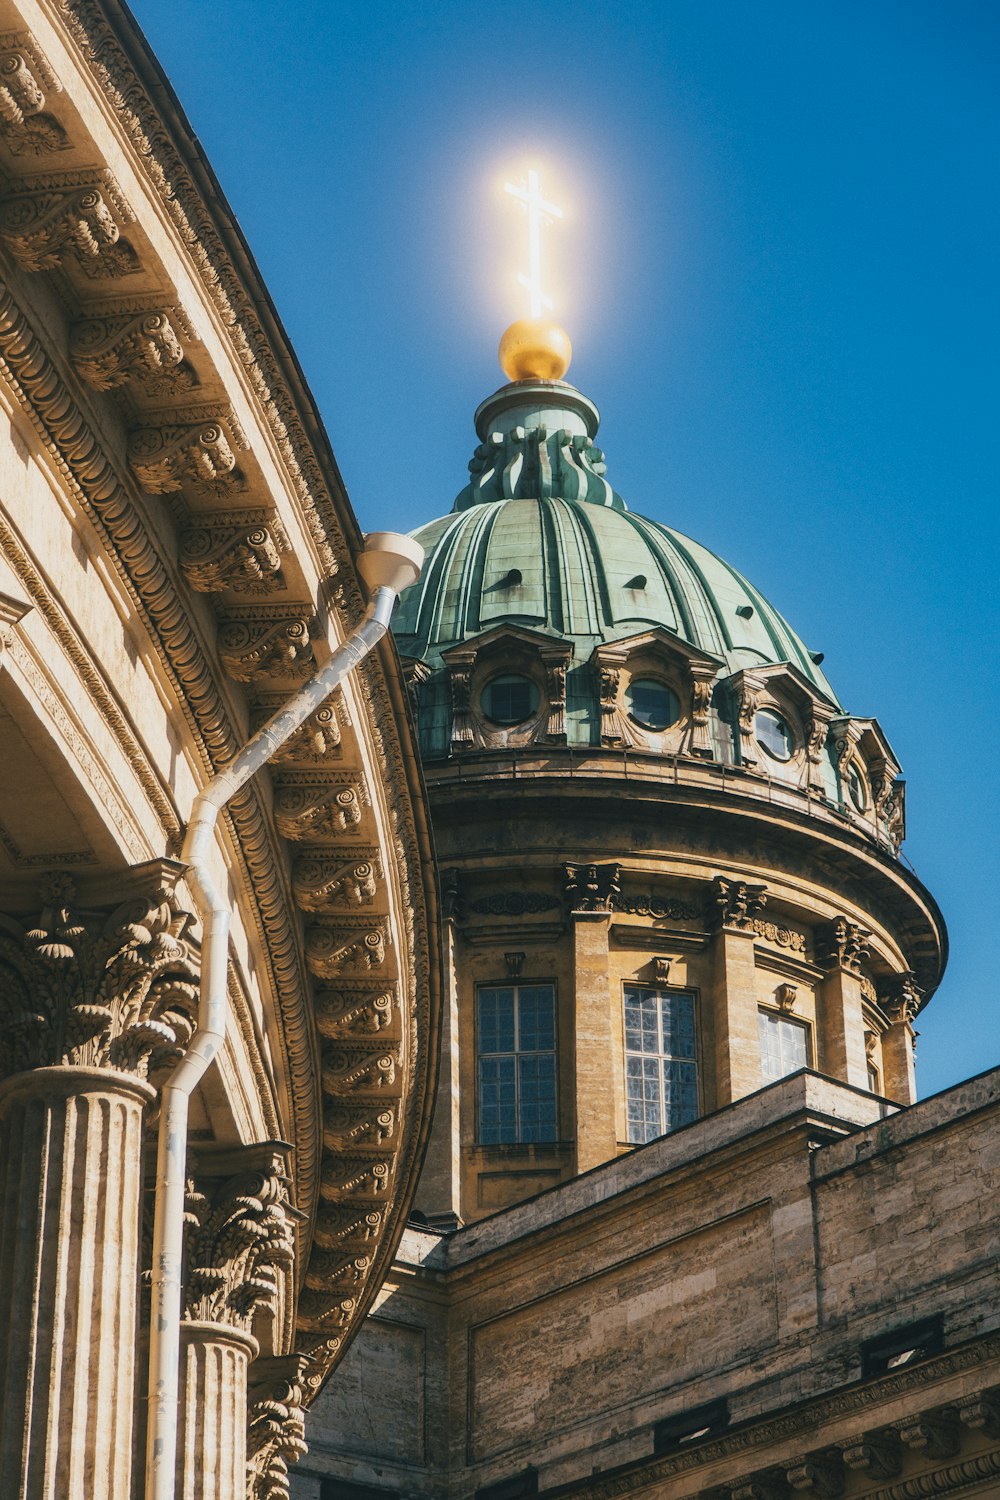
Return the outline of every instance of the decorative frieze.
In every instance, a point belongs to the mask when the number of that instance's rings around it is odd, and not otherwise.
[[[377,893],[379,883],[383,876],[380,852],[375,846],[369,848],[346,850],[330,858],[314,854],[295,862],[293,874],[293,891],[297,904],[309,911],[323,911],[345,906],[363,906],[371,904]]]
[[[95,173],[64,173],[43,178],[23,179],[7,194],[0,210],[0,238],[23,270],[30,272],[50,271],[69,260],[91,279],[116,279],[140,270],[138,257],[130,242],[122,236],[122,227],[134,219],[111,172]]]
[[[806,939],[803,934],[772,921],[760,918],[754,918],[752,924],[755,934],[776,945],[804,956],[806,952]]]
[[[69,357],[80,377],[98,391],[111,391],[132,382],[146,395],[186,395],[198,384],[194,368],[186,361],[178,327],[184,316],[171,309],[151,309],[146,311],[87,318],[74,323],[70,333]]]
[[[831,922],[817,929],[815,938],[817,963],[828,969],[842,969],[858,977],[861,975],[861,967],[869,955],[867,943],[871,935],[870,931],[840,915]]]
[[[300,1353],[280,1357],[257,1359],[251,1367],[248,1397],[247,1446],[247,1500],[289,1500],[289,1468],[307,1452],[304,1431],[304,1373],[307,1360]]]
[[[388,934],[385,922],[378,918],[351,925],[347,919],[340,923],[309,926],[306,932],[306,957],[311,972],[321,978],[333,978],[343,974],[362,974],[373,968],[378,968],[385,962]]]
[[[275,512],[264,510],[248,510],[237,512],[220,512],[199,515],[197,525],[190,526],[181,534],[179,560],[187,582],[199,592],[218,592],[227,589],[242,593],[264,595],[278,592],[286,586],[281,571],[282,555],[289,551],[288,538]]]
[[[706,901],[706,922],[710,931],[726,930],[747,933],[755,932],[755,920],[767,901],[766,886],[728,878],[717,874],[711,882]]]
[[[73,907],[75,888],[70,876],[58,873],[42,881],[42,910],[38,921],[25,931],[6,920],[0,928],[0,1076],[54,1064],[115,1068],[145,1079],[150,1070],[175,1060],[193,1032],[197,1000],[197,970],[187,936],[192,917],[177,906],[173,889],[181,867],[162,861],[133,873],[140,883],[146,872],[148,891],[131,898],[103,919],[82,918]]]
[[[490,894],[469,903],[469,910],[477,915],[507,916],[516,917],[551,910],[559,905],[557,899],[539,892],[519,890],[510,890]]]
[[[239,618],[228,617],[220,629],[217,642],[219,655],[229,675],[236,681],[251,682],[261,678],[303,678],[315,670],[312,639],[319,628],[313,615],[288,612]]]
[[[615,902],[615,909],[619,912],[661,919],[688,921],[699,921],[702,916],[702,911],[692,904],[676,897],[652,894],[643,894],[638,896],[619,896]]]
[[[206,416],[201,420],[176,424],[136,428],[130,433],[127,448],[128,464],[142,488],[152,494],[165,494],[179,491],[187,483],[199,494],[233,493],[245,488],[246,481],[238,467],[235,448],[240,445],[230,425],[221,419]]]
[[[65,130],[56,117],[46,109],[49,95],[60,92],[61,87],[33,37],[28,33],[0,35],[0,132],[4,145],[11,155],[48,155],[68,148],[70,144]]]
[[[563,892],[572,912],[611,912],[620,894],[620,864],[586,864],[580,865],[568,863],[564,865],[564,879]]]

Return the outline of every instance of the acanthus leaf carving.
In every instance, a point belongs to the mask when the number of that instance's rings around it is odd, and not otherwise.
[[[577,864],[567,863],[564,867],[564,881],[563,890],[571,911],[588,912],[609,912],[615,909],[615,904],[620,895],[620,864]]]
[[[30,34],[0,36],[0,131],[7,149],[14,156],[29,154],[42,156],[66,149],[70,144],[65,130],[56,117],[46,109],[47,99],[45,91],[58,92],[59,86]]]
[[[122,227],[134,218],[110,172],[94,174],[68,173],[24,180],[8,195],[0,208],[0,237],[23,270],[34,273],[53,270],[69,259],[91,279],[114,279],[140,270],[138,257],[130,242],[122,236]]]
[[[318,627],[314,618],[303,613],[282,613],[278,617],[236,618],[228,617],[221,627],[218,636],[219,655],[229,675],[236,681],[250,682],[260,678],[300,678],[309,674],[315,667],[312,641]]]
[[[871,932],[841,915],[816,931],[816,955],[818,964],[829,969],[842,969],[860,978],[862,965],[868,957],[869,952],[867,944]]]
[[[383,1044],[375,1049],[364,1045],[356,1046],[343,1043],[325,1049],[322,1062],[322,1077],[324,1089],[339,1099],[361,1095],[370,1095],[380,1100],[397,1096],[402,1086],[399,1046],[392,1044]]]
[[[247,1500],[289,1500],[290,1488],[289,1468],[307,1452],[304,1430],[304,1378],[307,1359],[302,1353],[256,1359],[251,1366],[248,1397],[247,1456],[248,1463]]]
[[[290,1274],[295,1258],[294,1215],[289,1198],[284,1146],[276,1144],[270,1161],[221,1180],[200,1177],[189,1182],[185,1247],[185,1316],[190,1319],[208,1321],[249,1331],[256,1308],[267,1304],[277,1314],[281,1279]]]
[[[323,1140],[327,1149],[335,1152],[368,1148],[380,1149],[394,1135],[396,1127],[396,1114],[391,1106],[383,1103],[362,1103],[350,1105],[339,1103],[324,1109],[323,1126]]]
[[[308,911],[322,911],[341,906],[368,906],[376,896],[379,882],[383,877],[381,858],[378,847],[344,850],[331,858],[314,853],[296,861],[293,873],[293,891],[297,904]]]
[[[182,534],[179,561],[187,581],[199,592],[217,592],[227,589],[250,594],[269,594],[286,587],[281,572],[281,556],[289,550],[288,538],[276,514],[268,510],[235,514],[222,512],[198,518],[198,523],[187,528]]]
[[[7,921],[0,931],[0,1018],[0,1073],[7,1074],[38,1066],[61,1064],[116,1068],[142,1078],[177,1059],[193,1032],[197,997],[197,969],[187,936],[193,918],[178,907],[172,891],[178,870],[160,874],[160,866],[151,866],[149,892],[134,896],[102,919],[84,918],[73,909],[74,887],[70,876],[52,875],[43,882],[43,908],[38,921],[26,931]]]
[[[918,985],[915,974],[911,970],[884,980],[879,991],[879,1005],[893,1023],[912,1023],[919,1011],[924,997],[924,990]]]
[[[281,782],[276,791],[274,807],[277,826],[284,837],[295,840],[336,840],[358,827],[370,800],[363,777],[356,775],[312,783]]]
[[[342,692],[336,689],[324,704],[314,711],[272,756],[272,763],[290,766],[320,766],[341,755],[342,729],[349,724]],[[287,695],[276,698],[272,695],[261,695],[253,715],[254,729],[258,728],[269,719],[276,708],[287,701]]]
[[[367,1203],[363,1204],[321,1202],[318,1208],[315,1221],[314,1238],[317,1246],[328,1249],[343,1249],[346,1254],[348,1248],[361,1247],[377,1242],[382,1230],[384,1215],[382,1210]]]
[[[364,973],[385,963],[388,935],[385,922],[377,917],[358,925],[348,925],[348,920],[335,925],[315,924],[306,930],[306,958],[311,972],[321,978],[333,978],[345,973]]]
[[[187,394],[198,384],[196,373],[184,356],[184,349],[170,310],[152,309],[146,311],[81,319],[74,324],[70,334],[69,357],[80,377],[98,391],[111,391],[132,382],[148,395]]]
[[[714,757],[709,723],[715,673],[715,668],[702,669],[691,664],[691,726],[689,753],[694,756],[707,759]]]
[[[332,1039],[357,1038],[388,1032],[398,1020],[398,1006],[395,985],[390,982],[341,981],[329,990],[319,987],[315,994],[315,1014],[317,1028],[321,1035]]]
[[[143,489],[152,494],[174,493],[189,483],[199,494],[230,493],[246,488],[246,480],[237,464],[235,448],[238,440],[221,419],[207,417],[200,422],[135,428],[129,435],[127,450],[128,465]]]

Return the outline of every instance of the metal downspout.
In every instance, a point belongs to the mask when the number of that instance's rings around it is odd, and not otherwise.
[[[198,1025],[183,1059],[163,1087],[159,1127],[155,1195],[150,1330],[145,1500],[175,1500],[178,1416],[183,1232],[189,1099],[225,1040],[230,909],[211,877],[209,864],[218,814],[238,790],[263,766],[386,634],[397,595],[419,577],[424,550],[406,536],[387,532],[370,534],[357,566],[372,592],[364,620],[332,655],[330,661],[279,710],[249,741],[226,769],[215,776],[195,799],[181,855],[188,868],[185,876],[203,927]]]

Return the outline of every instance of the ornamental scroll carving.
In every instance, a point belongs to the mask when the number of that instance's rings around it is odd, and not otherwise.
[[[580,865],[567,863],[564,867],[564,880],[563,891],[572,912],[611,912],[620,893],[620,864],[586,864]]]
[[[313,712],[273,755],[271,763],[293,767],[324,766],[342,754],[342,729],[349,723],[342,693],[339,689],[334,691],[322,706]],[[258,695],[252,719],[254,733],[287,703],[288,694],[262,694]]]
[[[313,925],[306,930],[306,959],[311,972],[319,978],[335,978],[342,974],[364,973],[373,968],[378,968],[385,962],[388,933],[384,920],[377,918],[366,920],[345,918],[340,923],[325,925]]]
[[[545,685],[547,704],[547,714],[544,733],[546,739],[553,743],[565,743],[567,737],[566,718],[566,681],[571,652],[571,647],[543,647],[539,653],[545,673]]]
[[[621,678],[621,666],[616,664],[601,663],[598,668],[601,723],[601,743],[608,745],[619,745],[625,737],[619,705],[619,693]]]
[[[247,481],[238,467],[234,448],[239,445],[238,438],[220,418],[207,417],[194,423],[137,428],[130,433],[127,446],[127,461],[135,477],[144,490],[152,494],[174,493],[189,483],[198,494],[228,494],[244,489]]]
[[[64,173],[45,178],[25,179],[7,196],[0,211],[0,237],[22,269],[30,273],[52,270],[70,261],[91,279],[116,279],[140,270],[139,259],[129,241],[122,236],[122,227],[134,219],[111,172],[98,173]]]
[[[303,678],[315,669],[312,640],[318,628],[314,616],[283,612],[275,618],[256,616],[245,618],[234,618],[230,615],[220,629],[218,637],[219,655],[229,675],[236,681],[251,682],[259,678]]]
[[[69,358],[80,377],[96,390],[111,391],[132,382],[148,395],[188,394],[197,383],[195,371],[186,360],[177,325],[188,326],[182,314],[175,310],[151,309],[147,311],[81,319],[72,327],[69,344]]]
[[[282,1357],[259,1358],[251,1365],[248,1399],[247,1455],[248,1461],[247,1500],[289,1500],[290,1488],[289,1468],[308,1452],[304,1434],[304,1378],[306,1359],[301,1353]]]
[[[370,802],[364,779],[357,774],[318,782],[282,782],[277,789],[275,799],[275,815],[278,828],[284,837],[294,840],[338,840],[358,827]]]
[[[399,1016],[397,985],[391,981],[341,981],[333,989],[318,988],[315,995],[316,1024],[320,1035],[334,1040],[347,1038],[370,1037],[394,1028]]]
[[[288,538],[276,514],[266,510],[250,510],[242,512],[221,512],[199,516],[198,524],[187,528],[181,535],[180,564],[189,585],[201,592],[217,592],[228,589],[243,593],[265,595],[283,589],[285,585],[281,572],[281,556],[289,551]]]
[[[0,35],[0,129],[6,149],[14,156],[29,154],[42,156],[66,149],[70,143],[63,127],[54,115],[47,110],[48,94],[60,92],[60,86],[32,35],[25,33]]]
[[[715,673],[715,668],[701,669],[692,663],[690,667],[691,677],[691,729],[689,745],[689,753],[693,756],[709,759],[714,757],[710,729],[710,713]]]
[[[753,884],[717,875],[713,879],[706,898],[706,922],[710,931],[726,930],[747,933],[755,932],[755,922],[767,899],[766,886],[762,884]]]
[[[741,764],[752,768],[757,766],[759,757],[754,727],[754,721],[764,693],[764,683],[747,671],[739,671],[730,680],[736,703]]]
[[[175,904],[174,883],[181,869],[152,866],[149,891],[126,901],[103,919],[74,910],[74,884],[68,875],[52,875],[42,883],[42,913],[26,931],[4,918],[0,927],[0,1074],[6,1075],[35,1067],[62,1064],[120,1069],[142,1078],[176,1061],[193,1033],[197,998],[197,969],[187,937],[192,918]]]
[[[186,1206],[184,1314],[187,1319],[223,1324],[249,1332],[256,1308],[266,1304],[276,1315],[281,1299],[281,1280],[291,1273],[295,1255],[294,1212],[289,1199],[285,1155],[288,1148],[276,1146],[268,1161],[220,1181],[199,1175],[189,1181]],[[249,1152],[259,1155],[260,1148],[249,1148]]]
[[[867,943],[871,932],[841,916],[816,931],[816,954],[818,964],[828,969],[842,969],[856,976],[861,977],[861,967],[869,953]]]
[[[297,904],[306,910],[319,912],[338,907],[369,905],[374,899],[383,875],[380,850],[373,846],[360,849],[344,850],[331,858],[314,854],[296,861],[293,873],[293,891]]]

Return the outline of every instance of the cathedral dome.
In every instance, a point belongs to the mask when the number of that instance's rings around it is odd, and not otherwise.
[[[836,701],[818,661],[784,619],[741,573],[698,543],[664,525],[631,512],[605,478],[604,454],[594,444],[599,418],[595,405],[573,387],[557,381],[521,381],[505,386],[482,404],[475,416],[480,443],[470,464],[471,477],[449,513],[414,533],[428,554],[422,581],[404,595],[394,628],[401,652],[437,667],[448,648],[506,623],[574,642],[576,661],[585,660],[594,647],[659,627],[718,660],[720,672],[788,662],[831,703]]]

